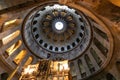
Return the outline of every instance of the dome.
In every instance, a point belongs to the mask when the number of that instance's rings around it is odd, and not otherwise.
[[[23,30],[24,32],[23,37],[29,49],[36,55],[41,58],[45,58],[45,59],[49,57],[51,59],[67,60],[71,60],[81,55],[89,46],[91,40],[91,36],[92,32],[91,25],[87,22],[89,21],[83,13],[67,6],[58,4],[52,4],[54,5],[49,5],[42,7],[38,7],[37,10],[34,11],[29,14],[24,25],[23,26]],[[37,46],[36,50],[34,50],[34,47]],[[75,52],[77,53],[74,53]]]
[[[3,79],[5,75],[10,80],[18,80],[18,77],[22,80],[34,77],[34,79],[43,80],[64,80],[62,79],[69,80],[100,80],[119,79],[119,74],[120,64],[119,57],[119,45],[120,40],[119,33],[117,25],[113,25],[119,23],[119,14],[114,12],[119,12],[118,7],[112,4],[108,1],[92,0],[93,1],[87,0],[58,0],[60,1],[52,0],[48,1],[36,0],[31,0],[24,4],[24,3],[1,10],[0,14],[5,13],[11,11],[11,12],[0,16],[1,17],[0,21],[3,21],[2,25],[0,29],[0,56],[1,54],[0,61],[1,59],[0,66],[0,72]],[[112,9],[108,9],[109,5]],[[113,11],[113,13],[107,12],[109,11]],[[106,11],[101,11],[105,9]],[[8,18],[5,20],[3,19]],[[25,76],[24,74],[25,71]]]
[[[70,68],[72,69],[73,64],[74,66],[73,61],[75,60],[77,61],[81,71],[81,77],[84,78],[88,75],[88,73],[86,73],[85,67],[82,65],[84,64],[83,62],[85,61],[87,66],[88,66],[89,76],[96,72],[101,70],[101,67],[105,67],[109,61],[108,57],[111,57],[112,53],[113,46],[112,38],[111,34],[104,23],[101,24],[102,21],[99,20],[95,21],[95,18],[92,18],[91,15],[84,13],[84,11],[82,10],[80,10],[74,7],[69,6],[56,3],[48,4],[46,2],[46,4],[36,7],[32,10],[29,13],[25,19],[23,24],[22,27],[23,34],[22,34],[25,44],[30,51],[36,56],[41,59],[46,59],[56,61],[70,60]],[[96,69],[93,65],[91,58],[94,58],[96,61]],[[74,76],[74,71],[73,74]]]

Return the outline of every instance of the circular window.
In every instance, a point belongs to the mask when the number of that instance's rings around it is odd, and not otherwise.
[[[64,26],[62,22],[56,22],[55,25],[55,29],[57,30],[61,30],[65,27]]]

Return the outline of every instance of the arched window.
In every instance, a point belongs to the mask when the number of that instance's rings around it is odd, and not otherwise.
[[[81,60],[79,58],[78,63],[78,64],[81,75],[82,79],[84,77],[86,77],[86,72]]]
[[[22,61],[25,56],[26,56],[27,52],[26,50],[22,50],[15,58],[14,61],[17,65]]]
[[[22,21],[22,19],[13,19],[15,20],[11,20],[4,23],[2,31],[5,31],[14,27],[17,27],[19,24],[20,26],[20,24]]]
[[[92,74],[95,70],[95,69],[90,59],[86,53],[85,58],[85,60],[90,71]]]
[[[21,46],[22,42],[20,39],[19,41],[15,43],[7,49],[6,50],[5,52],[10,56],[13,52]]]
[[[30,56],[25,63],[24,66],[26,66],[32,63],[33,59],[33,58],[34,57]]]
[[[2,41],[3,45],[7,44],[17,37],[20,33],[20,31],[18,30],[9,35],[3,38]]]
[[[105,33],[99,29],[95,27],[94,28],[95,32],[105,39],[106,40],[108,41],[108,37],[106,33]]]
[[[107,80],[116,80],[114,76],[112,74],[108,73],[106,76]]]
[[[93,48],[92,49],[91,47],[90,52],[96,61],[99,66],[101,66],[102,62],[102,61],[99,56],[98,56]]]
[[[73,62],[71,62],[70,65],[70,71],[72,76],[76,76],[76,71],[75,66]]]
[[[101,44],[95,37],[94,39],[94,43],[98,49],[102,52],[103,55],[107,57],[108,49]]]

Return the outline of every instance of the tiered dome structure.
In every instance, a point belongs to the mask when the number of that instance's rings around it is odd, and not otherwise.
[[[106,6],[97,2],[101,0],[96,0],[96,5],[93,5],[90,0],[58,0],[60,1],[52,0],[47,0],[43,1],[31,0],[26,3],[4,9],[0,11],[1,17],[0,21],[4,22],[0,28],[0,70],[1,78],[8,78],[8,80],[16,80],[20,79],[21,74],[23,70],[23,68],[31,64],[32,65],[41,62],[41,65],[48,65],[47,67],[51,68],[51,72],[49,76],[54,74],[55,78],[59,71],[61,70],[53,67],[55,65],[60,68],[62,66],[62,69],[64,72],[61,71],[60,75],[65,73],[64,67],[69,68],[66,72],[69,80],[116,80],[120,80],[119,73],[120,66],[119,51],[120,53],[119,47],[120,49],[119,43],[120,45],[119,29],[113,26],[113,22],[96,11]],[[113,14],[107,16],[115,15],[119,17],[119,13]],[[45,67],[41,67],[39,71],[44,71],[49,69],[41,70]],[[16,12],[12,12],[13,9],[17,9]],[[116,17],[112,20],[120,20]],[[4,14],[8,11],[12,11],[10,13]],[[52,68],[49,64],[53,63]],[[109,3],[111,5],[116,8],[113,4]],[[25,6],[25,10],[21,9]],[[110,11],[117,11],[118,7],[117,9]],[[65,63],[65,66],[63,66],[63,63]],[[42,75],[42,72],[38,74]],[[103,1],[104,3],[107,1]],[[58,77],[54,79],[57,79]],[[92,4],[92,8],[91,5]]]
[[[102,25],[98,23],[100,22],[95,21],[95,19],[90,17],[90,15],[84,13],[84,12],[73,7],[68,7],[70,6],[63,5],[56,3],[49,4],[45,3],[44,5],[41,5],[33,9],[27,16],[24,21],[24,24],[22,25],[23,37],[25,43],[27,47],[31,52],[33,54],[38,57],[42,59],[48,59],[58,61],[65,60],[69,60],[70,66],[72,72],[72,76],[76,75],[77,76],[81,76],[81,79],[90,76],[96,72],[97,72],[107,65],[109,61],[112,54],[113,46],[113,42],[111,34],[104,23]],[[79,69],[79,74],[77,74],[75,73],[75,69]],[[72,66],[76,64],[78,64],[78,66],[74,66],[74,67]],[[103,22],[99,20],[101,23]]]
[[[68,7],[68,6],[56,4],[51,5],[39,7],[37,7],[37,10],[31,12],[31,14],[29,14],[26,20],[28,20],[24,23],[23,27],[23,31],[24,31],[23,37],[29,49],[36,55],[41,58],[48,58],[52,59],[65,60],[65,59],[70,60],[75,58],[82,54],[89,45],[90,44],[91,36],[92,33],[90,24],[88,23],[88,19],[86,19],[83,13],[74,9]],[[36,46],[36,50],[34,50],[35,48]],[[32,48],[31,46],[32,44]],[[77,53],[74,53],[75,52]]]

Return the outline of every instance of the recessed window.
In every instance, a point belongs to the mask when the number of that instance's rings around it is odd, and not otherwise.
[[[98,55],[97,55],[96,51],[92,48],[91,47],[90,52],[99,66],[101,66],[102,62],[102,61]]]
[[[100,41],[95,38],[94,39],[94,43],[99,50],[101,51],[103,55],[107,57],[108,49],[105,47],[103,45]]]
[[[61,51],[64,51],[64,47],[63,48],[62,46]]]
[[[11,20],[4,23],[2,31],[6,31],[7,30],[18,26],[22,23],[22,19],[13,19],[15,20]]]
[[[78,38],[76,40],[78,44],[80,41],[80,39]]]
[[[72,45],[74,48],[76,44],[73,42]]]
[[[43,40],[40,40],[39,43],[42,44],[43,42]]]
[[[54,47],[50,46],[49,49],[52,50],[53,48]]]
[[[107,34],[94,26],[94,28],[95,32],[108,41],[109,41]]]
[[[39,17],[40,15],[41,14],[36,14],[35,17]]]
[[[38,28],[33,28],[33,32],[35,32],[37,29]]]
[[[34,25],[38,22],[36,21],[37,20],[33,21],[33,25]]]
[[[78,64],[81,75],[82,78],[86,77],[86,73],[85,68],[81,60],[79,58],[78,63]]]
[[[18,54],[16,57],[15,56],[14,63],[18,64],[17,65],[21,63],[21,62],[24,58],[26,56],[27,52],[26,50],[23,50],[19,53]]]
[[[56,46],[55,51],[58,51],[58,47],[57,48]]]
[[[82,25],[81,24],[81,29],[84,30],[84,26]]]
[[[78,34],[80,35],[78,36],[83,37],[83,34],[81,33]]]
[[[83,19],[81,18],[79,18],[80,22],[83,22]]]
[[[69,44],[67,47],[68,51],[70,48]]]
[[[38,39],[39,37],[38,33],[37,35],[36,33],[35,38]]]
[[[18,30],[16,31],[11,34],[7,36],[2,39],[3,45],[4,45],[10,42],[17,37],[20,33],[20,31]]]
[[[33,59],[33,58],[34,57],[30,56],[25,63],[24,66],[26,66],[32,63]]]
[[[10,56],[13,52],[21,46],[22,42],[20,39],[19,41],[15,43],[10,47],[8,49],[7,48],[5,52]]]
[[[48,44],[46,43],[45,42],[44,47],[46,47],[47,49]]]

